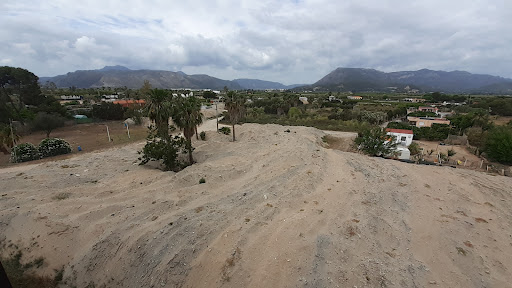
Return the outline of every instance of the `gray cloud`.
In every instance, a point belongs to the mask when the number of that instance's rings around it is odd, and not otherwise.
[[[172,3],[168,1],[81,1],[48,1],[20,0],[0,3],[0,41],[0,65],[22,66],[41,76],[51,76],[79,69],[94,69],[117,64],[134,68],[180,70],[186,73],[203,73],[224,79],[245,78],[256,78],[287,83],[312,83],[337,67],[363,67],[389,71],[422,69],[457,70],[512,77],[512,54],[508,51],[512,40],[511,28],[512,4],[507,1],[408,1],[385,0],[336,1],[328,0],[280,1],[237,1],[233,0],[205,1],[195,0]]]

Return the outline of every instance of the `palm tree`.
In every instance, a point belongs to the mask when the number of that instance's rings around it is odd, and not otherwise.
[[[172,117],[174,124],[183,131],[184,136],[186,139],[186,149],[188,150],[189,160],[189,165],[193,164],[192,149],[191,139],[195,132],[197,126],[201,124],[203,120],[201,112],[200,113],[201,105],[200,100],[192,96],[186,98],[178,97],[176,101],[176,105]]]
[[[147,112],[150,119],[154,121],[157,131],[157,135],[162,138],[167,139],[169,138],[168,127],[169,129],[169,119],[172,113],[173,108],[172,97],[166,90],[160,89],[155,89],[151,89],[147,97],[147,102],[145,108]]]
[[[228,111],[229,119],[232,125],[233,135],[233,141],[235,141],[235,126],[245,115],[246,110],[245,107],[245,97],[237,94],[233,91],[228,91],[225,102],[225,106]]]

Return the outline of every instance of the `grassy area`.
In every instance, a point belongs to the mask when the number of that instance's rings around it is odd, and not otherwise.
[[[276,124],[290,126],[301,126],[312,127],[323,130],[327,130],[349,132],[356,132],[372,127],[369,123],[352,120],[346,121],[330,119],[326,117],[298,118],[291,118],[283,116],[281,117],[274,115],[265,114],[257,117],[248,117],[243,121],[247,123],[270,124]]]

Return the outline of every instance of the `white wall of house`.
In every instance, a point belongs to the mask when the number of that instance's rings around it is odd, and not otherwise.
[[[400,145],[408,147],[412,142],[413,140],[413,135],[411,134],[401,133],[391,132],[387,132],[388,135],[395,136],[396,140],[396,144],[397,143]]]

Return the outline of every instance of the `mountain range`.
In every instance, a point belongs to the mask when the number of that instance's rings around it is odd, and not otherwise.
[[[508,94],[512,93],[512,79],[495,76],[479,74],[473,74],[463,71],[453,71],[449,72],[424,69],[416,71],[408,71],[392,72],[388,73],[372,69],[356,68],[338,68],[333,71],[312,85],[300,88],[305,89],[336,91],[378,91],[403,90],[408,86],[409,89],[416,89],[423,92],[431,92],[436,91],[450,93],[497,93]]]
[[[62,75],[51,77],[40,77],[40,83],[53,82],[60,88],[73,87],[82,88],[115,87],[140,88],[143,84],[145,80],[148,80],[154,88],[166,88],[170,89],[175,88],[208,89],[221,90],[226,87],[232,90],[251,89],[257,90],[274,89],[289,89],[304,85],[305,84],[285,85],[280,83],[255,79],[245,79],[225,80],[201,74],[195,75],[188,75],[180,71],[176,72],[157,70],[132,70],[123,66],[115,65],[117,66],[105,66],[104,68],[95,70],[79,70]]]
[[[80,70],[53,77],[41,77],[39,82],[44,83],[48,81],[55,83],[57,87],[95,88],[100,87],[115,87],[140,88],[147,79],[154,88],[163,88],[174,89],[181,88],[221,90],[225,87],[234,90],[251,89],[255,90],[276,89],[293,89],[297,91],[313,90],[320,91],[386,92],[416,90],[420,92],[474,93],[512,94],[512,79],[482,74],[473,74],[463,71],[437,71],[425,69],[414,71],[384,72],[372,69],[358,68],[338,68],[311,85],[296,84],[292,85],[285,85],[280,83],[255,79],[243,79],[225,80],[202,74],[188,75],[180,71],[175,72],[160,70],[132,70],[123,66],[105,66],[104,68],[95,70]]]

